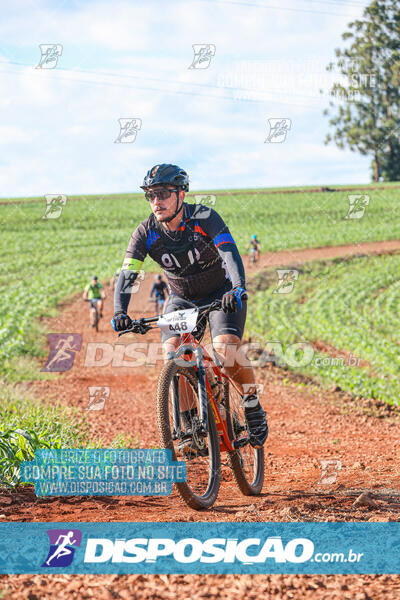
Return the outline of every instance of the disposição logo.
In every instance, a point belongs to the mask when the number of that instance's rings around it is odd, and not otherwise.
[[[66,567],[72,564],[74,556],[75,548],[80,546],[82,538],[82,531],[75,529],[55,529],[46,531],[49,537],[50,547],[47,557],[41,567]]]

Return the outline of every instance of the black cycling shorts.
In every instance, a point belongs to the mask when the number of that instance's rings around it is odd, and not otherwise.
[[[98,302],[102,299],[100,298],[94,298],[89,300],[91,308],[93,308],[97,309],[97,302]]]
[[[242,308],[233,313],[225,313],[221,310],[214,311],[210,312],[208,317],[211,336],[213,340],[216,336],[226,334],[231,334],[235,335],[241,339],[243,335],[247,310],[247,301],[242,299]],[[173,294],[170,295],[165,306],[164,314],[172,312],[181,309],[205,306],[218,299],[221,299],[225,292],[229,291],[230,287],[225,286],[212,294],[206,299],[190,302],[186,299]],[[174,333],[166,333],[162,330],[161,335],[163,344],[169,338],[176,336]],[[201,339],[203,331],[199,335],[195,335],[196,339]]]

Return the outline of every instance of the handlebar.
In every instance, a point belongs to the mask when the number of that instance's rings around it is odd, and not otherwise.
[[[154,329],[148,324],[158,321],[160,315],[153,317],[145,318],[141,318],[137,320],[133,320],[131,328],[130,328],[118,333],[118,337],[127,333],[138,333],[143,334],[147,333],[150,329]],[[202,307],[198,307],[199,316],[201,315],[201,318],[204,318],[207,314],[213,310],[221,310],[222,306],[221,300],[216,300],[211,303]],[[248,298],[247,294],[243,294],[242,299],[247,300]],[[193,306],[193,308],[197,308],[197,307]]]
[[[150,329],[154,329],[148,324],[158,321],[159,315],[155,316],[156,317],[142,318],[137,320],[133,320],[131,328],[130,328],[118,333],[118,337],[127,333],[139,333],[143,334],[147,333]],[[199,308],[199,313],[203,317],[212,310],[221,310],[221,300],[216,300],[210,304]]]

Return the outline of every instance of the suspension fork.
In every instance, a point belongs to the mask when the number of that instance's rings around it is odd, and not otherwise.
[[[202,347],[199,345],[194,346],[191,344],[183,344],[176,352],[169,352],[168,359],[177,359],[184,354],[194,354],[195,359],[190,361],[190,360],[183,359],[184,366],[196,366],[198,377],[198,394],[200,401],[200,413],[199,417],[200,423],[200,429],[199,433],[206,435],[208,434],[208,411],[207,402],[206,379],[206,373],[204,363],[204,353]],[[174,414],[179,413],[175,416],[180,420],[179,411],[179,407],[174,408]],[[179,402],[174,401],[177,406]]]
[[[173,429],[173,433],[176,440],[180,436],[181,432],[181,424],[179,402],[179,377],[175,375],[173,378],[172,393],[172,409]]]

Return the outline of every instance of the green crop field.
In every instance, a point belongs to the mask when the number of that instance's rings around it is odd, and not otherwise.
[[[400,392],[399,326],[400,322],[400,254],[375,257],[357,257],[347,260],[335,259],[334,261],[309,263],[299,268],[299,274],[292,291],[286,294],[276,292],[277,277],[275,272],[259,276],[253,283],[254,288],[261,288],[250,298],[247,328],[265,348],[266,341],[277,341],[282,344],[282,363],[296,371],[312,377],[319,383],[326,386],[334,384],[352,395],[381,400],[391,404],[398,403]],[[307,361],[307,354],[299,351],[292,361],[285,360],[285,352],[289,345],[305,342],[313,346],[315,353],[310,363],[302,366],[295,366]]]
[[[43,219],[45,200],[15,205],[0,204],[0,224],[2,231],[0,286],[2,297],[0,312],[0,359],[4,361],[22,353],[32,354],[39,351],[31,334],[33,320],[44,314],[61,300],[82,289],[91,274],[96,273],[102,281],[109,278],[121,264],[131,233],[135,226],[149,214],[149,206],[142,196],[135,194],[113,195],[105,196],[86,196],[69,198],[59,219]],[[267,190],[255,190],[232,195],[217,191],[215,207],[225,219],[241,251],[245,251],[245,244],[253,233],[257,234],[261,242],[263,251],[321,246],[400,238],[400,221],[397,217],[397,189],[369,191],[370,202],[362,219],[345,219],[348,209],[348,192],[294,193],[267,194]],[[145,263],[146,269],[156,269],[149,258]]]
[[[0,204],[0,224],[2,235],[0,278],[0,375],[3,383],[0,399],[0,469],[3,481],[12,484],[18,482],[19,462],[32,456],[36,448],[68,443],[71,447],[89,444],[86,425],[80,416],[23,395],[13,387],[13,382],[53,376],[39,373],[33,358],[44,353],[45,331],[38,318],[45,315],[54,315],[59,302],[82,290],[92,274],[97,274],[104,283],[121,266],[131,233],[138,224],[149,215],[150,209],[142,194],[116,195],[69,197],[59,218],[44,219],[45,199],[28,199],[19,204],[12,204],[12,199]],[[333,365],[317,366],[315,362],[298,370],[313,377],[324,385],[335,384],[355,395],[377,398],[392,402],[399,397],[399,366],[396,327],[399,322],[397,274],[400,266],[399,256],[383,257],[307,265],[300,275],[293,292],[288,295],[273,294],[276,272],[266,276],[259,282],[262,289],[250,300],[247,327],[264,343],[268,340],[278,340],[284,346],[293,342],[322,342],[340,350],[351,352],[364,361],[360,366]],[[272,193],[268,190],[213,191],[201,193],[216,195],[214,207],[226,221],[242,253],[251,235],[257,234],[263,251],[316,247],[400,238],[400,221],[397,217],[397,188],[362,191],[355,187],[352,191]],[[348,194],[357,192],[369,195],[369,202],[361,219],[346,219],[349,206]],[[116,446],[122,447],[136,442],[121,438],[114,441]],[[149,258],[143,267],[150,270],[160,270]],[[54,427],[46,427],[51,413]]]

